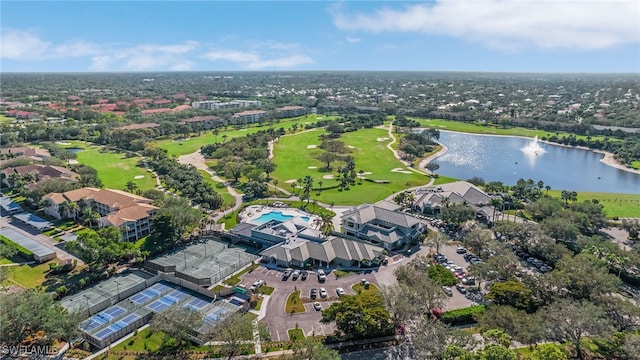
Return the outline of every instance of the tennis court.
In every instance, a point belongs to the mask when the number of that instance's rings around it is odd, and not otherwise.
[[[255,260],[259,257],[252,253],[245,248],[240,246],[232,245],[213,239],[202,239],[185,247],[147,262],[146,265],[150,270],[166,272],[175,272],[176,276],[201,286],[209,286],[224,279]]]

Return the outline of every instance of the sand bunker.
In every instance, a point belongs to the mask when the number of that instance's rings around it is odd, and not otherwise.
[[[286,180],[285,183],[289,184],[294,183],[298,180],[294,179],[289,179],[291,180]]]
[[[348,145],[345,147],[352,149],[356,148],[355,147],[350,145]]]
[[[179,138],[181,139],[177,139],[171,140],[174,142],[178,142],[187,141],[191,139],[189,138]]]
[[[405,170],[402,168],[395,168],[390,171],[392,172],[396,172],[406,174],[410,174],[413,172],[411,171]]]
[[[315,166],[308,166],[308,169],[316,169],[319,167]]]
[[[141,179],[145,177],[144,175],[138,175],[133,177],[135,178],[133,179]]]
[[[246,131],[249,129],[241,129],[238,131]]]
[[[331,180],[329,179],[333,179],[336,177],[333,175],[329,174],[327,175],[323,175],[322,178],[324,179]]]
[[[381,142],[389,140],[389,138],[387,137],[383,137],[375,139],[379,142]]]
[[[71,145],[71,143],[65,142],[56,142],[56,144],[65,146],[70,145]]]
[[[318,145],[312,144],[311,145],[307,145],[306,148],[309,149],[313,149],[318,147]]]

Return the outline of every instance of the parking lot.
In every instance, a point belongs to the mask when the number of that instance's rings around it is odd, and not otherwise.
[[[356,294],[351,286],[365,279],[371,283],[377,285],[374,273],[353,274],[337,279],[333,273],[329,273],[325,282],[320,283],[315,272],[310,272],[306,280],[288,278],[283,282],[282,277],[283,271],[260,266],[252,272],[243,275],[240,285],[250,288],[254,281],[264,280],[266,286],[274,287],[274,291],[268,299],[265,317],[262,321],[269,327],[271,339],[275,341],[288,340],[288,330],[298,327],[302,329],[306,336],[317,335],[330,335],[334,330],[333,324],[320,324],[321,313],[313,308],[313,301],[319,301],[323,309],[329,308],[330,304],[338,300],[336,288],[342,287],[347,295]],[[300,290],[301,298],[305,304],[306,313],[285,314],[286,299],[293,290]],[[314,300],[310,300],[310,291],[314,287],[319,292],[321,287],[327,290],[328,296],[325,300],[319,296]]]
[[[444,307],[445,311],[463,308],[473,305],[472,301],[468,299],[454,287],[450,287],[452,288],[452,295],[447,302]],[[457,254],[455,246],[445,246],[440,248],[440,253],[446,256],[449,260],[453,261],[456,265],[460,266],[464,269],[465,273],[469,264],[463,258],[464,254]]]

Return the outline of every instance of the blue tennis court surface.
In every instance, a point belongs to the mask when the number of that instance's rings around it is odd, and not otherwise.
[[[163,282],[160,282],[153,285],[153,286],[147,289],[147,290],[151,290],[157,292],[156,295],[160,295],[159,294],[168,290],[172,288],[172,287]]]
[[[82,326],[85,331],[89,331],[101,325],[105,324],[108,321],[96,315],[92,317],[85,322],[86,325]]]
[[[208,314],[205,318],[205,320],[211,322],[215,322],[229,312],[228,310],[221,308],[216,308],[212,313]]]
[[[108,327],[95,334],[95,337],[101,340],[102,340],[110,335],[114,332],[111,328]]]
[[[107,309],[102,312],[102,315],[109,318],[108,320],[110,320],[119,316],[125,313],[127,311],[126,310],[118,306],[114,306],[112,307]]]
[[[210,303],[211,302],[202,299],[196,298],[187,303],[186,305],[196,310],[200,310]]]
[[[130,298],[131,301],[139,305],[144,303],[151,299],[152,298],[143,293],[138,293]]]

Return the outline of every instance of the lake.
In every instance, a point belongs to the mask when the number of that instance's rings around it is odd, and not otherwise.
[[[434,161],[441,166],[435,173],[460,179],[479,177],[487,181],[500,181],[508,185],[514,185],[519,178],[541,180],[552,189],[597,192],[622,193],[640,193],[640,175],[618,169],[607,165],[600,161],[604,155],[587,150],[541,143],[536,148],[532,148],[533,139],[504,136],[491,136],[441,131],[439,141],[448,147],[448,151]],[[523,151],[526,147],[530,151]]]

